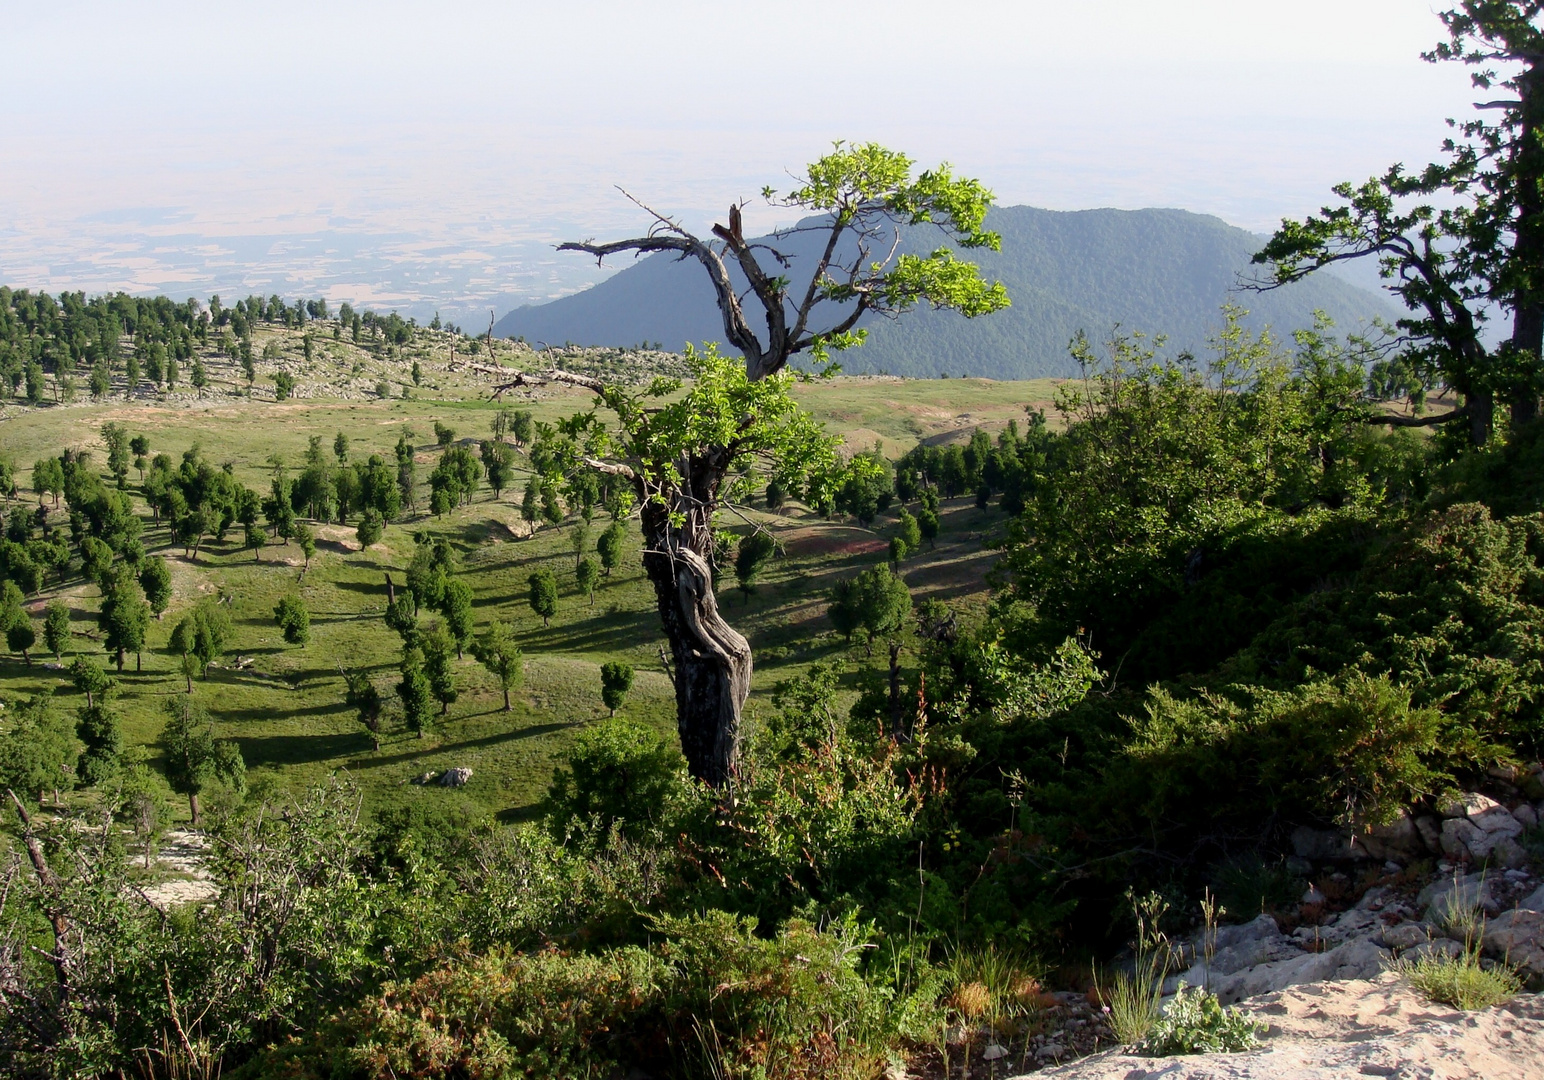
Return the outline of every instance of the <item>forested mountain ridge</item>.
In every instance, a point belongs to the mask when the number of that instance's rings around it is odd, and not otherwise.
[[[1275,291],[1261,293],[1239,290],[1260,238],[1213,217],[1173,209],[1057,211],[1017,206],[991,210],[986,225],[1002,235],[1001,253],[983,249],[969,253],[987,276],[1004,282],[1013,306],[988,318],[961,320],[946,312],[918,311],[901,325],[882,319],[867,320],[869,339],[862,349],[843,357],[844,370],[926,377],[947,374],[1013,379],[1066,375],[1076,371],[1066,346],[1079,331],[1100,340],[1118,326],[1166,336],[1176,348],[1198,349],[1221,323],[1220,306],[1231,300],[1250,310],[1249,327],[1271,326],[1283,333],[1311,324],[1314,310],[1325,310],[1344,331],[1399,313],[1386,297],[1323,274]],[[660,253],[638,261],[589,290],[542,305],[520,308],[505,315],[495,326],[496,335],[557,344],[626,345],[652,340],[677,349],[686,341],[723,340],[719,315],[698,266]],[[789,274],[797,284],[802,267],[812,263],[811,232],[791,236],[777,245],[795,256]],[[938,238],[919,228],[907,235],[905,249],[929,251]]]

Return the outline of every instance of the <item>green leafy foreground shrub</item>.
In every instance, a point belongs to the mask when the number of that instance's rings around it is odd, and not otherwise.
[[[660,1076],[831,1078],[871,1076],[883,1067],[894,995],[862,978],[857,966],[866,944],[850,924],[828,933],[796,920],[770,940],[754,936],[755,923],[717,912],[705,916],[658,921],[662,939],[649,948],[621,947],[594,954],[494,952],[440,969],[413,981],[394,983],[307,1038],[295,1040],[241,1071],[248,1078],[514,1077],[580,1078],[636,1066]]]
[[[1152,1056],[1169,1056],[1208,1053],[1247,1051],[1255,1046],[1262,1026],[1236,1009],[1223,1007],[1215,995],[1199,988],[1187,988],[1182,982],[1169,1006],[1157,1019],[1140,1047],[1143,1053]]]

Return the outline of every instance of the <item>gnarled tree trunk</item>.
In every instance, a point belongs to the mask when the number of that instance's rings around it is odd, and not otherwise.
[[[717,788],[734,775],[741,736],[741,713],[749,691],[753,663],[748,641],[725,621],[718,609],[712,581],[712,531],[705,521],[690,513],[683,528],[672,527],[666,506],[646,502],[641,513],[645,545],[642,564],[654,586],[664,631],[670,644],[676,698],[679,738],[692,776]]]

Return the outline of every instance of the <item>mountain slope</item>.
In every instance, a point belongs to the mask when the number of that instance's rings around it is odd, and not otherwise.
[[[1175,210],[1053,212],[1022,206],[993,209],[987,224],[1002,234],[1002,252],[964,252],[1007,286],[1014,305],[1006,311],[969,321],[947,312],[917,311],[895,321],[871,319],[869,343],[842,358],[844,369],[927,377],[942,373],[1016,379],[1072,374],[1066,345],[1079,330],[1099,341],[1116,327],[1166,335],[1174,348],[1200,348],[1221,322],[1220,306],[1231,299],[1250,310],[1249,326],[1271,325],[1283,333],[1310,324],[1314,309],[1326,310],[1343,330],[1363,326],[1375,316],[1391,318],[1398,313],[1388,298],[1324,274],[1269,293],[1238,292],[1237,285],[1261,239],[1216,218]],[[704,272],[698,264],[660,253],[640,260],[588,290],[553,302],[510,311],[495,327],[497,335],[546,342],[622,346],[652,340],[677,349],[686,341],[723,340],[722,328]],[[791,275],[797,290],[801,269],[813,263],[814,234],[804,234],[778,246],[796,253]],[[936,230],[913,230],[903,247],[924,252],[938,243]]]

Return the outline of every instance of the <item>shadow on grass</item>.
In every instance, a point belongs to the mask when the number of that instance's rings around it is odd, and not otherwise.
[[[317,735],[247,736],[236,735],[235,739],[249,768],[316,762],[339,758],[358,752],[369,745],[369,734],[362,731],[349,733]]]
[[[530,648],[549,652],[620,651],[663,638],[656,613],[649,612],[620,612],[616,615],[603,615],[577,622],[569,622],[528,632],[524,639]]]
[[[534,822],[541,820],[541,805],[538,801],[521,806],[510,807],[497,812],[494,819],[504,824],[517,824]]]
[[[458,742],[443,742],[426,745],[420,750],[359,759],[350,762],[350,768],[360,770],[381,767],[419,760],[427,756],[473,750],[541,736],[581,726],[585,721],[541,724]]]

